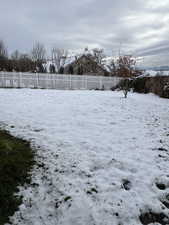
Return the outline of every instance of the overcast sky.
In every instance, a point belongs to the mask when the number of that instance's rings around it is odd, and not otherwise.
[[[82,0],[3,0],[0,5],[0,39],[4,40],[10,52],[17,49],[27,53],[32,47],[33,43],[40,41],[49,49],[53,46],[70,49],[88,48],[99,47],[106,49],[107,53],[117,54],[120,45],[121,51],[133,53],[135,55],[144,56],[145,63],[154,64],[169,65],[169,0]]]

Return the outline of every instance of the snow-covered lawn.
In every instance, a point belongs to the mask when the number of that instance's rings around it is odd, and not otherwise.
[[[20,225],[140,225],[144,217],[148,218],[148,212],[150,219],[143,224],[158,221],[160,216],[167,221],[169,203],[169,100],[152,95],[135,94],[131,93],[126,100],[121,92],[77,91],[38,90],[20,89],[0,89],[0,124],[16,135],[31,141],[37,150],[38,164],[33,172],[32,185],[21,189],[24,199],[24,203],[12,219],[13,224]]]

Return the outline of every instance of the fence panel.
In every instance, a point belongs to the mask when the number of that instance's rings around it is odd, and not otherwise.
[[[116,77],[92,76],[86,75],[75,75],[55,74],[33,73],[28,73],[6,72],[0,72],[0,87],[7,88],[37,88],[48,89],[69,90],[80,90],[103,89],[108,90],[117,85],[121,79],[122,78]]]

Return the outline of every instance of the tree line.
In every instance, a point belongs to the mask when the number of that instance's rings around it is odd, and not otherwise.
[[[7,48],[3,40],[0,40],[0,71],[6,71],[13,72],[11,71],[22,72],[35,72],[46,73],[47,71],[46,65],[47,59],[47,52],[45,47],[42,43],[38,42],[35,43],[32,48],[30,52],[31,53],[22,53],[17,50],[16,50],[9,55],[8,52]],[[64,72],[64,67],[66,60],[68,56],[68,51],[64,49],[56,48],[58,47],[52,47],[50,56],[51,55],[50,59],[51,62],[48,69],[50,73],[57,73],[57,72],[61,74]],[[94,48],[96,49],[92,49],[93,53],[93,59],[99,64],[101,64],[102,58],[106,56],[105,55],[103,49],[102,49]],[[86,47],[84,51],[88,51],[88,47],[87,49]]]
[[[0,71],[5,71],[14,72],[12,71],[21,72],[34,72],[47,73],[45,65],[47,61],[47,52],[44,45],[42,43],[38,42],[34,44],[32,49],[29,54],[27,53],[22,53],[17,50],[16,50],[10,55],[9,56],[7,48],[3,40],[0,40]],[[52,61],[54,61],[57,66],[58,69],[60,69],[61,61],[63,62],[66,58],[67,54],[67,51],[53,47],[51,51],[52,57]],[[57,71],[56,70],[55,66],[51,64],[49,69],[51,73],[55,73]]]

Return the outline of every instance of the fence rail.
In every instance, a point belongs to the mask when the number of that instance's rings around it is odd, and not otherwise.
[[[121,78],[117,77],[92,76],[86,75],[69,75],[57,74],[27,73],[5,72],[0,72],[0,87],[13,88],[37,88],[50,89],[67,90],[71,90],[82,89],[86,90],[95,89],[100,89],[105,88],[103,89],[108,90],[116,86],[119,82]]]

